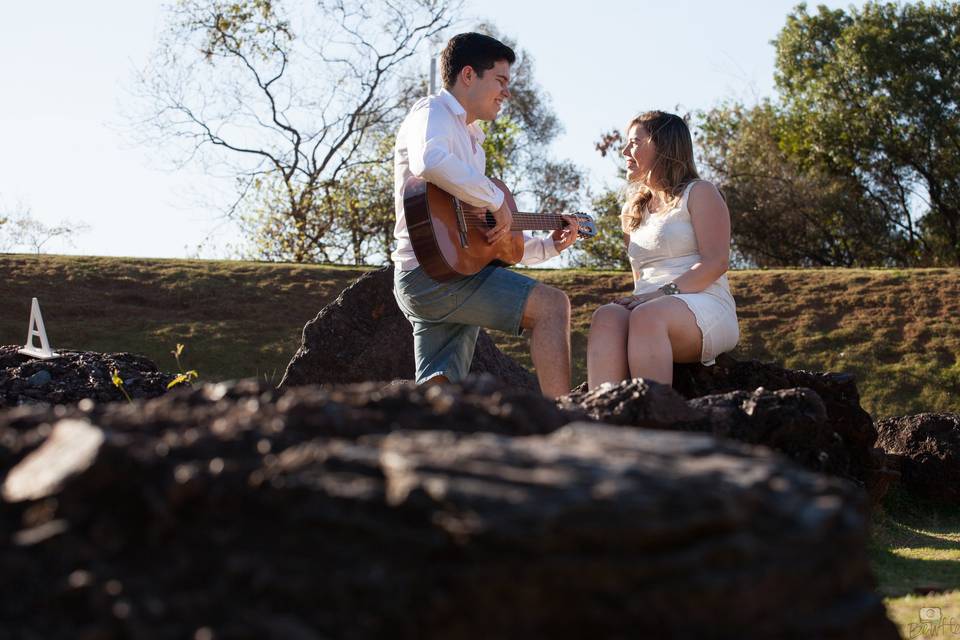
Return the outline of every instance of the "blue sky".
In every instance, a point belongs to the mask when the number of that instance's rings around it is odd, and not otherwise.
[[[53,241],[46,249],[58,253],[166,257],[227,257],[242,241],[235,228],[200,200],[223,190],[194,167],[170,172],[164,150],[133,145],[122,130],[126,125],[122,113],[131,101],[125,90],[133,70],[144,65],[155,45],[162,18],[161,2],[94,0],[90,2],[4,3],[0,34],[0,211],[29,207],[33,217],[51,225],[65,218],[89,227],[71,246]],[[534,56],[536,76],[566,130],[551,149],[556,157],[570,159],[587,169],[593,185],[615,184],[615,165],[596,154],[592,146],[602,132],[621,125],[637,112],[655,108],[683,111],[705,109],[732,98],[750,103],[773,93],[774,51],[770,44],[796,3],[779,0],[711,2],[674,0],[670,2],[595,0],[591,2],[492,0],[469,0],[462,19],[465,29],[483,20],[492,22]],[[824,2],[833,9],[860,6],[862,2]],[[423,52],[424,73],[429,67],[429,53]]]

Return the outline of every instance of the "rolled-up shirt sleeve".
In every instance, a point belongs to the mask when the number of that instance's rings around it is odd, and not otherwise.
[[[527,234],[524,234],[525,241],[523,258],[520,260],[521,264],[528,266],[532,266],[550,259],[559,255],[552,237],[538,237]]]
[[[424,107],[412,114],[408,122],[409,130],[407,138],[409,167],[412,174],[433,183],[466,203],[492,211],[499,209],[505,197],[503,192],[483,174],[461,160],[452,152],[449,134],[451,123],[447,120],[453,117],[439,108]]]

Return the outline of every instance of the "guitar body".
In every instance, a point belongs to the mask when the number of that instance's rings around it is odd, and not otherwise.
[[[524,255],[524,239],[522,230],[512,231],[494,244],[487,243],[485,232],[494,225],[492,215],[486,215],[487,225],[478,218],[479,209],[460,202],[463,219],[467,224],[461,224],[457,208],[457,199],[440,188],[417,177],[410,177],[404,185],[404,212],[412,244],[418,260],[430,277],[441,282],[475,274],[492,263],[507,266],[518,263]],[[505,193],[505,201],[514,213],[518,210],[510,190],[499,180],[490,178]]]

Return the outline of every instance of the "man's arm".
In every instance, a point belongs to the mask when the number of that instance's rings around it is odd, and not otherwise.
[[[451,116],[439,108],[424,107],[412,113],[408,121],[407,149],[410,169],[413,174],[434,184],[468,204],[491,211],[497,211],[503,204],[504,194],[491,180],[455,155],[451,149],[451,127],[455,125]]]
[[[520,263],[526,266],[533,266],[557,256],[559,253],[552,238],[531,236],[525,235],[524,255]]]
[[[566,223],[564,227],[555,231],[548,237],[536,237],[525,234],[525,240],[524,255],[520,262],[527,266],[533,266],[557,256],[564,250],[576,242],[578,236],[579,222],[575,216],[563,216]]]

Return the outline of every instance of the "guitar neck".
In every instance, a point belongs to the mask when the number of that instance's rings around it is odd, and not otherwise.
[[[511,230],[553,230],[563,228],[565,224],[562,216],[558,214],[514,212],[511,226]]]

